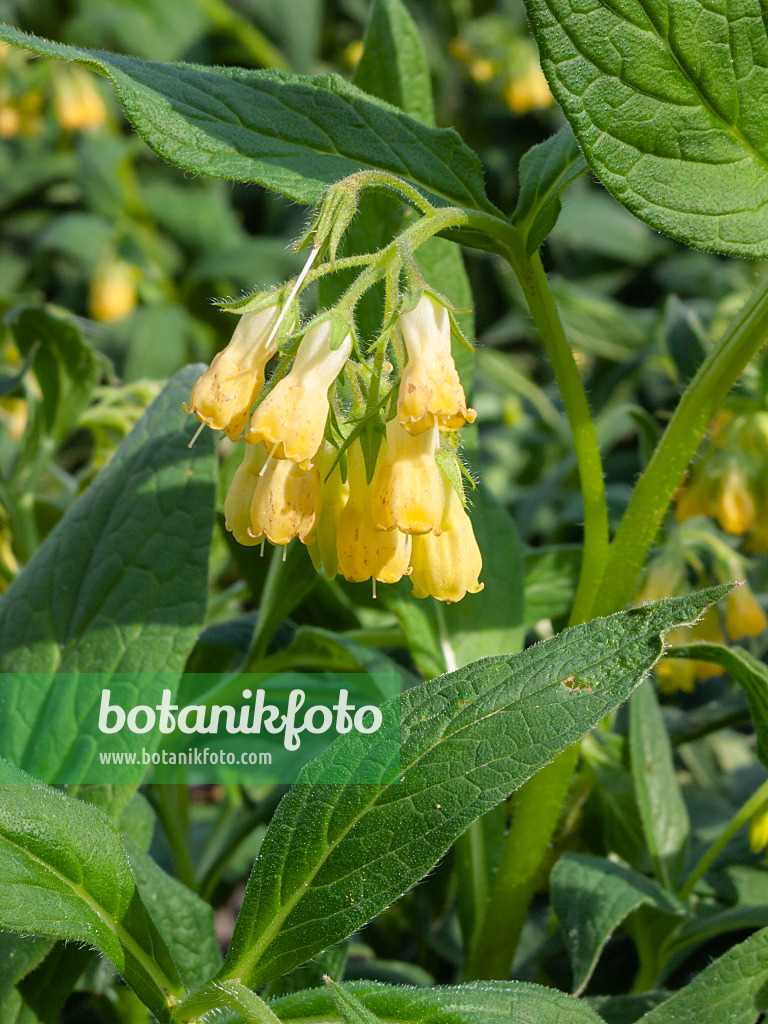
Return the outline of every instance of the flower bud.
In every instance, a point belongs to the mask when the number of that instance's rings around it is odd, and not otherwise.
[[[264,535],[273,545],[286,545],[297,535],[303,543],[307,543],[313,534],[320,509],[320,478],[317,469],[304,470],[291,460],[270,458],[268,464],[263,467],[257,481],[251,504],[251,537],[259,539]]]
[[[387,423],[387,448],[376,475],[373,496],[373,521],[377,528],[385,530],[397,529],[409,534],[439,533],[444,507],[443,490],[440,471],[435,460],[438,443],[438,425],[422,433],[414,436],[408,433],[396,418]]]
[[[356,439],[348,449],[349,498],[339,518],[337,545],[339,569],[346,579],[352,582],[362,582],[371,578],[382,583],[394,583],[407,573],[411,549],[411,537],[395,529],[389,532],[376,529],[372,515],[372,486],[367,482],[364,458],[360,441]]]
[[[277,343],[273,338],[267,343],[280,311],[276,304],[258,311],[242,315],[228,345],[216,355],[207,371],[198,381],[193,390],[189,407],[185,406],[185,411],[194,413],[199,420],[214,429],[223,430],[233,441],[243,432],[252,406],[263,387],[266,362],[277,352]]]
[[[468,593],[476,593],[484,588],[478,578],[482,568],[482,557],[473,532],[471,522],[455,489],[444,478],[443,483],[445,508],[440,535],[428,534],[414,537],[411,560],[413,591],[414,597],[421,598],[432,596],[438,600],[451,603],[459,601]]]
[[[280,459],[288,459],[308,469],[321,444],[330,407],[327,391],[342,369],[352,350],[352,338],[348,333],[337,349],[330,349],[334,325],[328,320],[324,320],[307,332],[300,345],[290,373],[275,386],[255,411],[247,439],[250,444],[263,441],[267,449]]]
[[[226,527],[240,544],[251,546],[260,542],[251,532],[251,506],[259,477],[259,473],[266,461],[266,452],[263,445],[246,445],[244,457],[233,478],[225,500],[224,510]]]
[[[412,311],[400,315],[399,322],[408,354],[408,362],[403,372],[399,391],[397,416],[401,424],[413,435],[423,432],[437,424],[442,430],[453,431],[476,419],[476,412],[466,407],[466,400],[451,352],[451,336],[450,321],[447,308],[425,293]]]

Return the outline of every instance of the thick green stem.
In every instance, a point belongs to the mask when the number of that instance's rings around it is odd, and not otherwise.
[[[508,979],[515,953],[530,904],[540,881],[543,862],[563,807],[578,754],[578,746],[574,745],[566,750],[551,764],[539,772],[518,791],[514,798],[512,825],[503,850],[478,938],[464,966],[464,980]]]
[[[508,978],[528,909],[540,880],[542,866],[566,799],[579,748],[575,744],[526,783],[515,796],[512,822],[478,939],[465,964],[465,979]],[[589,619],[609,551],[608,518],[601,459],[587,398],[538,255],[528,258],[519,248],[509,248],[509,258],[525,294],[529,307],[555,373],[574,440],[584,504],[584,542],[581,576],[571,617],[571,625]]]
[[[744,804],[734,816],[721,834],[699,860],[679,892],[679,898],[684,901],[691,896],[698,882],[705,874],[718,855],[725,847],[739,830],[768,800],[768,782],[765,782]]]
[[[768,275],[757,287],[716,348],[706,359],[685,392],[643,475],[638,483],[610,550],[594,613],[607,614],[620,609],[630,600],[637,579],[676,489],[707,429],[730,389],[768,336]]]
[[[245,1024],[280,1024],[279,1020],[263,1000],[237,980],[232,979],[224,981],[213,980],[206,983],[199,989],[193,992],[174,1008],[171,1018],[179,1024],[191,1024],[200,1020],[208,1013],[215,1010],[233,1010]]]

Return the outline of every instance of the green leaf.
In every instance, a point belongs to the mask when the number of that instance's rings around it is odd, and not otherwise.
[[[729,673],[744,691],[748,700],[757,738],[757,755],[764,766],[768,767],[768,667],[742,647],[729,648],[715,643],[698,643],[689,645],[669,648],[668,656],[709,662],[719,665]]]
[[[401,0],[374,0],[365,34],[363,56],[355,73],[355,84],[364,91],[393,104],[423,124],[434,125],[435,121],[429,66],[417,26]]]
[[[124,837],[124,846],[142,900],[169,949],[187,987],[197,986],[211,978],[221,967],[221,956],[216,935],[213,909],[188,887],[169,875],[133,840]]]
[[[669,599],[576,627],[511,657],[488,658],[402,694],[400,736],[380,734],[376,741],[352,733],[342,737],[302,770],[297,784],[275,814],[254,867],[222,976],[239,978],[254,987],[290,969],[359,928],[426,874],[469,825],[573,743],[624,700],[660,657],[665,630],[696,620],[704,608],[730,591],[720,586],[690,597]],[[323,785],[324,772],[344,766],[352,778],[361,764],[381,766],[381,785]],[[392,748],[400,749],[398,782],[390,783]]]
[[[343,987],[328,978],[326,982],[336,1008],[345,1024],[382,1024],[382,1019],[369,1010],[355,995],[349,986]]]
[[[46,309],[35,307],[23,307],[10,314],[6,322],[12,329],[14,338],[22,355],[32,359],[32,370],[38,381],[42,395],[42,431],[60,444],[87,404],[100,373],[92,348],[85,341],[80,331],[74,324]]]
[[[180,411],[200,370],[190,366],[175,377],[119,447],[112,460],[44,542],[38,553],[0,600],[0,672],[8,673],[0,690],[0,754],[37,777],[64,774],[72,784],[84,779],[96,748],[87,738],[97,734],[98,706],[83,701],[94,692],[93,681],[81,676],[93,672],[137,673],[133,682],[128,674],[125,698],[139,704],[142,681],[153,684],[152,672],[181,673],[205,614],[208,552],[213,520],[214,482],[217,469],[210,432],[203,433],[191,451],[187,446],[196,423]],[[37,673],[34,687],[24,678],[24,673]]]
[[[656,866],[659,881],[668,889],[673,888],[684,866],[690,831],[690,823],[673,765],[672,749],[653,686],[648,682],[633,693],[630,703],[630,755],[635,794],[648,847]]]
[[[110,77],[133,125],[156,154],[186,170],[207,176],[256,182],[301,203],[314,203],[328,185],[358,170],[369,168],[384,170],[408,179],[440,201],[497,212],[485,195],[480,161],[453,130],[427,127],[334,75],[302,76],[278,71],[145,62],[132,57],[49,42],[9,26],[1,26],[0,38],[48,57],[73,60]]]
[[[685,4],[675,0],[628,0],[622,3],[575,6],[568,0],[529,0],[526,5],[540,49],[543,69],[595,173],[618,200],[651,226],[687,244],[708,250],[754,258],[768,255],[768,130],[763,112],[768,49],[763,8],[759,0],[747,0],[740,6],[708,6],[697,0]]]
[[[567,853],[555,865],[551,877],[552,905],[566,940],[573,972],[573,991],[577,994],[584,990],[593,972],[601,952],[613,932],[629,914],[641,906],[647,905],[668,914],[683,914],[683,908],[652,881],[630,869],[608,860],[587,855]]]
[[[484,982],[453,987],[422,989],[389,986],[372,982],[357,982],[338,987],[377,1019],[412,1024],[514,1024],[601,1024],[598,1015],[586,1004],[552,988],[517,982]],[[285,1024],[313,1019],[331,1022],[367,1019],[362,1017],[343,1018],[336,1008],[332,995],[327,989],[313,989],[276,1000],[269,1005]]]
[[[524,575],[523,554],[516,528],[503,506],[483,488],[477,488],[470,496],[471,506],[469,510],[475,535],[483,557],[483,570],[480,577],[485,588],[471,599],[440,607],[440,616],[445,632],[444,650],[450,649],[456,666],[462,666],[483,656],[514,652],[522,646],[524,610]]]
[[[169,1020],[167,995],[181,993],[180,979],[166,947],[140,899],[118,833],[107,817],[96,808],[47,787],[28,785],[4,785],[0,805],[0,929],[72,940],[100,949],[161,1022]]]
[[[565,189],[587,169],[587,163],[572,132],[568,128],[564,128],[543,142],[530,148],[521,159],[519,171],[520,183],[520,195],[511,221],[523,232],[527,254],[535,252],[549,235],[556,223],[561,209],[561,196]]]
[[[695,977],[687,986],[641,1018],[642,1024],[680,1024],[685,1021],[700,1024],[755,1024],[761,1013],[768,1010],[768,929],[763,929],[742,943],[734,947]]]

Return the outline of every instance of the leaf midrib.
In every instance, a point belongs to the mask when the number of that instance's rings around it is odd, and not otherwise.
[[[279,912],[273,917],[270,925],[262,934],[247,956],[238,962],[238,966],[218,976],[224,978],[239,978],[239,967],[244,966],[249,974],[258,964],[262,956],[281,932],[283,925],[293,910],[309,890],[311,884],[328,859],[349,833],[378,802],[381,795],[391,787],[391,783],[379,787],[375,796],[363,807],[359,813],[339,835],[335,841],[327,846],[303,884],[287,902],[281,903]],[[447,739],[456,737],[462,730],[476,724],[478,720],[474,720],[453,732],[442,731],[434,742],[422,751],[414,761],[406,770],[409,772],[415,769],[424,758],[441,743]],[[503,705],[484,716],[484,721],[508,709],[510,705]],[[664,649],[660,649],[654,664],[661,658]],[[590,667],[594,667],[606,659],[601,658]],[[473,704],[484,695],[478,693]],[[499,682],[495,688],[499,688],[506,683]],[[446,731],[450,724],[450,720],[446,725]]]
[[[129,951],[136,961],[140,963],[160,992],[180,995],[180,990],[164,974],[154,960],[148,958],[146,952],[122,924],[93,898],[87,890],[73,881],[59,870],[42,859],[27,848],[9,837],[6,832],[0,832],[0,838],[71,888],[76,897],[82,900],[113,934],[124,948]],[[171,1006],[166,997],[166,1003]]]

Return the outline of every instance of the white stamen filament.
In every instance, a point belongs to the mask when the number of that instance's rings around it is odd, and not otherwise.
[[[268,351],[270,345],[276,334],[292,302],[299,290],[305,278],[309,272],[319,251],[319,247],[314,247],[311,252],[290,293],[268,337],[265,347]]]
[[[188,448],[191,449],[202,432],[206,424],[203,422],[201,422],[197,430],[188,445]]]
[[[376,590],[376,584],[377,582],[375,577],[372,577],[372,599],[376,599],[377,595]]]
[[[259,473],[259,477],[263,477],[271,465],[274,458],[274,452],[277,448],[280,442],[276,442],[272,449],[269,453],[264,465]]]
[[[266,539],[265,537],[261,542],[260,547],[260,557],[263,557],[264,555]]]
[[[286,563],[287,555],[287,544],[283,546],[283,550],[282,561]]]

